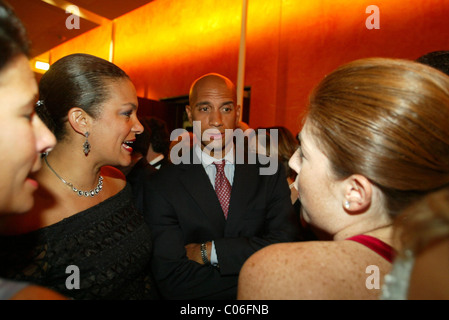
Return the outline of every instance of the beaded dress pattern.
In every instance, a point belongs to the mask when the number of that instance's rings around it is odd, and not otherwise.
[[[150,232],[141,215],[135,208],[132,202],[131,189],[129,185],[112,197],[91,208],[76,214],[50,226],[22,235],[0,237],[0,277],[32,282],[55,290],[70,298],[77,299],[150,299],[157,298],[150,269],[150,262],[152,247]],[[71,265],[79,269],[79,289],[67,284],[72,273],[67,271]]]

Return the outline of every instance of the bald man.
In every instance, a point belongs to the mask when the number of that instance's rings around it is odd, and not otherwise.
[[[191,149],[187,161],[161,169],[151,179],[147,184],[145,219],[151,228],[154,242],[153,270],[161,295],[166,299],[235,299],[239,272],[246,259],[256,251],[270,244],[281,242],[296,241],[298,234],[296,225],[290,220],[294,215],[290,199],[290,192],[283,168],[278,164],[276,172],[270,175],[261,175],[262,164],[258,163],[253,164],[237,161],[234,141],[225,137],[236,129],[239,119],[240,107],[236,102],[236,92],[234,84],[226,77],[215,73],[202,76],[192,84],[189,96],[189,105],[185,107],[189,119],[194,125],[197,143]],[[222,208],[216,192],[217,167],[213,163],[224,161],[224,175],[231,186],[229,209]]]

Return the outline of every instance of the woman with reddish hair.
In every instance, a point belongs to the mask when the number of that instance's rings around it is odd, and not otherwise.
[[[308,111],[299,138],[302,143],[290,161],[290,166],[298,173],[295,184],[301,203],[301,215],[322,241],[316,241],[273,245],[260,250],[247,260],[241,271],[239,282],[239,299],[379,299],[384,276],[390,271],[395,253],[401,248],[393,231],[393,222],[400,213],[431,192],[449,184],[449,77],[433,68],[412,61],[378,58],[370,58],[352,62],[340,67],[325,77],[311,95]]]

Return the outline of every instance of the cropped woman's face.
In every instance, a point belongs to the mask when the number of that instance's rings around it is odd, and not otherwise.
[[[37,94],[37,85],[34,75],[29,66],[28,60],[25,56],[21,55],[14,59],[0,71],[0,126],[2,135],[0,139],[0,147],[2,151],[0,155],[0,213],[22,213],[28,211],[34,205],[33,193],[38,187],[38,182],[31,178],[30,174],[40,169],[41,165],[39,154],[55,145],[56,141],[54,136],[37,116],[34,111]]]
[[[125,167],[131,164],[132,143],[136,140],[136,135],[142,133],[144,129],[137,117],[138,100],[134,86],[130,80],[125,78],[111,81],[107,84],[110,91],[109,98],[101,105],[102,111],[98,118],[94,120],[94,124],[92,132],[88,139],[91,144],[92,151],[94,150],[102,165],[123,166]]]
[[[309,122],[307,120],[299,135],[300,142],[300,146],[289,161],[289,165],[297,174],[295,182],[295,186],[299,193],[299,199],[301,203],[301,214],[305,221],[325,231],[329,231],[338,224],[335,220],[336,214],[336,209],[339,208],[341,202],[338,198],[338,184],[331,174],[329,159],[326,156],[318,147],[315,142]]]

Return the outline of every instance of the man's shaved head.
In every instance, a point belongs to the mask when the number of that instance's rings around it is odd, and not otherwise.
[[[235,86],[231,80],[224,76],[216,73],[209,73],[202,76],[194,81],[190,89],[189,96],[189,104],[191,105],[195,103],[197,99],[198,90],[218,90],[221,88],[225,90],[225,88],[232,92],[232,96],[235,104],[237,101],[237,97],[236,90]]]

